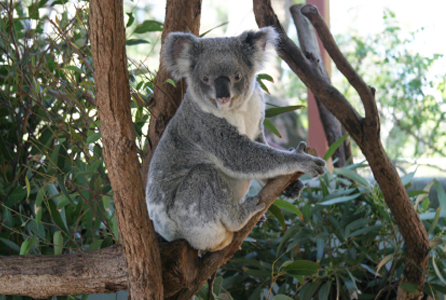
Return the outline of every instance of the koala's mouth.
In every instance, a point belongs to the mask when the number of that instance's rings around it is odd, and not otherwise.
[[[232,98],[230,97],[217,97],[216,100],[220,105],[228,105],[230,102]]]

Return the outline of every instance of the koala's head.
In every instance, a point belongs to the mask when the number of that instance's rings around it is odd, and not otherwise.
[[[254,86],[256,73],[260,71],[277,44],[278,35],[272,27],[267,27],[256,31],[247,31],[236,37],[224,38],[198,38],[188,33],[174,32],[169,34],[165,41],[162,57],[164,64],[175,80],[186,78],[187,83],[193,94],[195,99],[200,105],[204,105],[219,109],[237,109],[251,96]]]

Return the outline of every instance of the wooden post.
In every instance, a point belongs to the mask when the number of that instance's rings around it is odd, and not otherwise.
[[[328,149],[328,143],[321,120],[317,104],[313,94],[310,89],[307,89],[308,95],[308,119],[309,123],[308,136],[308,143],[309,147],[314,148],[319,155],[323,156]],[[311,4],[317,6],[321,14],[324,18],[327,24],[329,24],[329,0],[306,0],[307,4]],[[330,65],[331,61],[329,56],[323,46],[319,38],[318,39],[319,46],[321,53],[322,59],[326,69],[330,78],[331,75],[331,70]],[[326,164],[330,167],[332,167],[332,164]]]

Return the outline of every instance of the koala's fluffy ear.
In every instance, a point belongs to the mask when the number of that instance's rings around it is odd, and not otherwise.
[[[257,31],[247,31],[242,33],[239,37],[241,44],[241,49],[246,58],[250,60],[252,63],[256,72],[260,71],[264,66],[265,63],[269,61],[270,57],[275,54],[275,50],[278,43],[279,35],[273,27],[264,27]]]
[[[173,79],[177,81],[184,77],[186,77],[190,71],[193,65],[195,57],[194,53],[195,53],[199,42],[198,38],[192,34],[188,33],[176,32],[171,32],[166,38],[164,42],[163,51],[161,55],[162,59],[167,70],[171,72]]]

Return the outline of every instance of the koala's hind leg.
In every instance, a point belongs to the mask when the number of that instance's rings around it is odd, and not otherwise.
[[[265,203],[258,204],[258,195],[253,197],[247,197],[243,203],[239,204],[233,204],[226,207],[226,213],[221,215],[221,220],[224,225],[231,231],[237,231],[244,227],[250,219],[254,215],[265,208]]]
[[[221,215],[227,214],[228,207],[232,205],[233,192],[230,185],[224,176],[212,166],[207,164],[198,165],[191,169],[187,176],[177,189],[173,207],[171,207],[169,216],[177,222],[178,237],[186,239],[193,248],[204,251],[217,251],[227,246],[232,240],[234,230],[229,229],[221,220]]]

